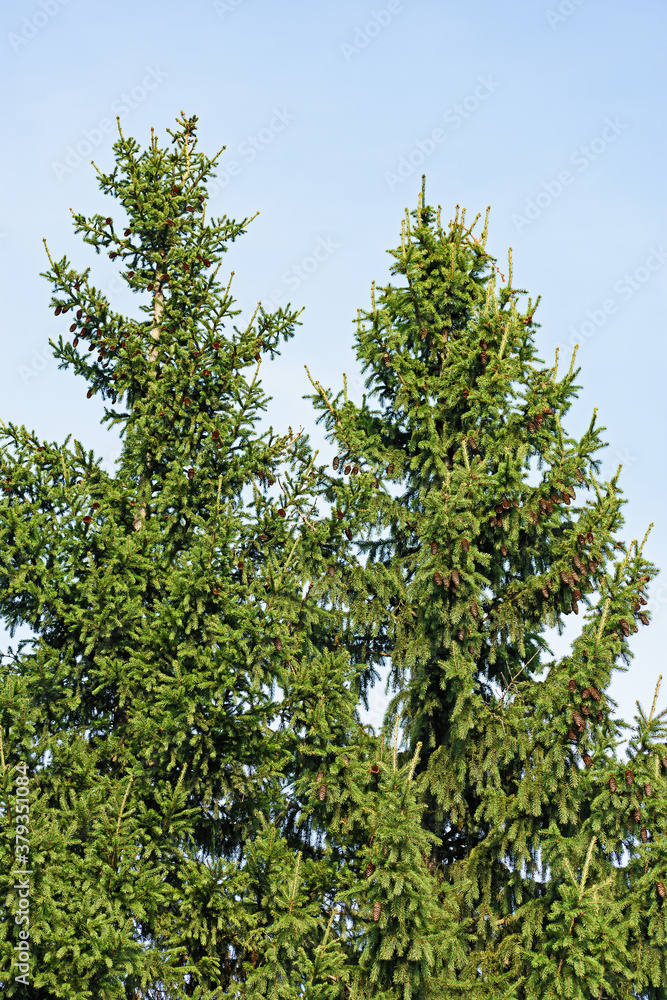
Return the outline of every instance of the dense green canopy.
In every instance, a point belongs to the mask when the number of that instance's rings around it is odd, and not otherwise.
[[[118,314],[84,271],[49,256],[53,308],[64,324],[53,354],[105,402],[103,421],[121,434],[122,453],[112,474],[75,438],[52,443],[9,421],[0,426],[0,616],[9,629],[31,633],[0,661],[0,895],[0,985],[7,998],[89,1000],[187,997],[292,1000],[666,999],[667,731],[661,715],[639,711],[626,762],[618,756],[624,729],[608,691],[613,672],[632,662],[628,639],[647,615],[647,587],[657,571],[638,543],[616,541],[624,523],[618,479],[598,482],[600,434],[595,415],[581,441],[570,438],[562,424],[576,394],[574,360],[563,377],[536,356],[533,300],[521,311],[510,262],[506,277],[486,250],[488,216],[479,236],[459,209],[445,226],[421,191],[416,211],[406,213],[391,271],[402,283],[373,290],[370,312],[359,312],[356,345],[368,392],[360,405],[311,377],[313,405],[337,457],[322,466],[303,432],[257,430],[268,403],[258,376],[299,324],[299,310],[256,311],[240,328],[223,256],[252,220],[206,219],[207,187],[218,163],[196,151],[197,119],[181,116],[165,150],[153,135],[146,151],[120,133],[112,172],[98,176],[102,192],[118,202],[117,215],[74,216],[76,233],[114,260],[140,303],[140,319]],[[388,658],[393,695],[379,735],[362,724],[359,712]],[[552,659],[543,634],[574,612],[582,625],[567,657]]]

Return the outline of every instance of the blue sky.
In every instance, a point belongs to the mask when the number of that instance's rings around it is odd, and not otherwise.
[[[580,394],[565,423],[570,434],[583,434],[595,407],[605,431],[604,478],[623,465],[620,482],[626,500],[623,540],[642,539],[650,522],[655,525],[643,552],[667,570],[664,300],[667,289],[667,212],[665,204],[665,7],[656,0],[631,5],[614,0],[466,0],[399,0],[274,3],[268,0],[118,1],[15,0],[0,12],[5,122],[0,233],[3,315],[0,375],[0,415],[55,441],[72,433],[112,465],[118,444],[97,422],[102,412],[81,381],[57,369],[47,342],[61,332],[49,306],[44,237],[54,258],[67,254],[77,268],[92,264],[94,279],[118,308],[134,309],[109,260],[96,256],[72,234],[70,208],[88,214],[104,210],[90,158],[103,170],[111,167],[116,113],[124,131],[146,145],[152,125],[162,140],[181,110],[199,116],[200,148],[209,154],[226,145],[209,212],[238,219],[261,213],[226,256],[238,304],[250,315],[258,299],[305,306],[301,327],[278,361],[264,367],[264,388],[274,398],[269,420],[277,428],[304,426],[317,446],[324,442],[303,395],[311,390],[303,366],[326,385],[338,389],[345,370],[354,397],[363,389],[353,349],[354,318],[369,303],[371,281],[386,285],[404,208],[415,208],[423,171],[428,200],[450,218],[458,202],[473,216],[491,206],[488,246],[503,271],[512,245],[515,284],[542,298],[537,314],[539,355],[550,364],[558,345],[563,371],[577,342]],[[652,625],[633,636],[634,660],[627,674],[616,673],[610,692],[630,722],[637,697],[649,710],[667,646],[667,575],[664,569],[651,591]],[[370,719],[378,721],[385,698],[376,688]],[[552,646],[557,654],[567,649],[567,633]],[[667,682],[658,706],[667,707]]]

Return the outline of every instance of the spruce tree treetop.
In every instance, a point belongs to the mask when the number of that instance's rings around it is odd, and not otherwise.
[[[293,334],[299,313],[288,307],[267,314],[260,304],[248,323],[237,329],[229,280],[217,278],[225,251],[249,224],[224,218],[206,220],[206,183],[217,162],[196,151],[196,119],[182,116],[165,151],[153,136],[147,151],[120,133],[112,173],[99,172],[100,189],[119,204],[114,214],[74,215],[76,233],[119,265],[126,284],[139,298],[144,319],[118,314],[84,271],[50,257],[54,312],[69,329],[52,345],[61,367],[70,367],[105,404],[103,422],[120,432],[123,451],[112,475],[79,442],[58,444],[10,423],[0,429],[0,613],[12,632],[21,625],[32,632],[0,665],[1,891],[8,908],[0,920],[2,995],[30,1000],[98,998],[259,996],[265,987],[291,997],[296,989],[327,1000],[353,979],[358,962],[357,943],[346,944],[347,911],[359,904],[332,905],[331,882],[341,865],[333,859],[323,868],[322,832],[313,835],[318,813],[330,805],[319,769],[346,757],[352,773],[366,776],[374,747],[359,726],[356,704],[363,677],[338,639],[350,546],[335,516],[313,520],[317,484],[312,451],[300,431],[256,433],[257,418],[269,403],[258,380],[262,360]],[[30,856],[30,980],[17,982],[10,972],[18,928],[12,921],[18,902],[14,871]],[[24,855],[6,833],[18,819],[12,792],[19,765],[30,778],[30,855]],[[345,871],[344,889],[362,882],[356,868]]]
[[[392,271],[405,281],[372,291],[371,310],[358,315],[357,354],[369,391],[359,406],[315,382],[312,399],[345,466],[328,495],[342,507],[354,486],[345,473],[353,466],[379,484],[357,547],[368,558],[359,578],[377,597],[395,693],[385,717],[385,734],[400,719],[405,761],[422,746],[415,773],[423,788],[426,828],[438,837],[428,860],[445,902],[461,879],[471,880],[466,896],[458,896],[460,920],[470,934],[467,956],[440,978],[433,996],[594,997],[638,996],[667,984],[663,899],[667,862],[664,822],[667,817],[665,725],[661,717],[640,715],[630,751],[635,778],[628,784],[616,754],[624,727],[607,692],[613,672],[632,659],[628,637],[647,622],[645,588],[658,571],[643,555],[644,543],[617,541],[623,522],[618,474],[608,483],[598,482],[600,437],[595,414],[580,441],[568,436],[563,423],[577,390],[574,362],[562,377],[538,358],[534,341],[536,299],[520,310],[510,254],[507,281],[486,250],[487,222],[479,238],[460,212],[444,227],[422,191],[416,212],[406,213]],[[582,627],[567,656],[548,660],[543,632],[581,613]],[[497,978],[511,971],[511,992]],[[631,861],[618,868],[624,850]]]
[[[323,468],[301,431],[256,433],[257,416],[269,405],[258,381],[262,360],[295,332],[296,310],[257,311],[238,328],[229,280],[218,280],[222,257],[250,220],[206,219],[206,183],[216,164],[195,150],[196,119],[182,116],[165,151],[153,137],[147,151],[120,134],[112,173],[99,173],[101,190],[119,202],[119,213],[74,216],[76,232],[119,265],[146,318],[123,317],[66,258],[50,263],[54,310],[69,328],[53,349],[105,402],[104,422],[120,431],[123,451],[112,475],[78,441],[55,444],[11,423],[0,430],[0,614],[11,630],[26,626],[33,635],[0,661],[0,895],[0,982],[4,995],[30,1000],[161,1000],[187,996],[202,1000],[450,1000],[643,997],[664,1000],[667,742],[661,715],[639,713],[627,763],[616,757],[621,727],[607,692],[611,673],[625,663],[655,569],[636,542],[618,549],[622,500],[617,483],[596,480],[600,430],[594,422],[579,442],[562,429],[578,373],[543,367],[533,345],[533,303],[521,313],[511,278],[497,291],[495,263],[459,212],[445,229],[423,197],[406,221],[393,268],[406,284],[384,288],[358,327],[358,352],[371,391],[360,407],[316,384],[315,399],[338,451],[333,469]],[[378,737],[361,725],[358,710],[387,654],[396,691]],[[15,979],[17,872],[30,862],[30,977]],[[582,611],[582,629],[566,658],[543,660],[544,629]],[[19,812],[14,787],[25,771],[30,813]]]

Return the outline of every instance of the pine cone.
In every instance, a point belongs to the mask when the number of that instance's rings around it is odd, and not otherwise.
[[[432,541],[430,547],[431,552],[432,556],[437,554],[439,550],[439,546],[437,541]]]
[[[634,779],[634,773],[632,769],[626,769],[625,774],[626,783],[630,786],[632,786]]]
[[[582,755],[582,758],[586,766],[589,767],[593,765],[593,760],[591,756],[586,753]]]
[[[461,547],[464,552],[468,552],[469,550],[469,544],[468,540],[464,538],[461,542]]]
[[[348,540],[351,541],[353,536],[352,533],[351,529],[347,528],[346,530],[345,528],[345,534]]]
[[[571,729],[569,729],[568,732],[568,737],[571,741],[575,741],[575,743],[578,739],[578,735]]]
[[[325,784],[320,784],[318,792],[319,801],[321,802],[325,800],[327,792],[327,788]]]
[[[344,471],[344,475],[349,475],[349,474],[351,470],[351,464],[350,466],[349,464],[345,466]]]
[[[371,862],[369,862],[365,870],[365,878],[369,878],[373,875],[376,870],[376,866]]]
[[[643,843],[647,843],[648,837],[648,836],[647,832],[645,828],[642,828],[640,832],[640,836]]]
[[[372,918],[374,922],[378,922],[380,918],[382,907],[380,903],[376,902],[373,907],[372,912]]]
[[[282,650],[282,643],[280,638],[275,638],[274,641],[275,650],[280,651]]]
[[[609,787],[611,792],[614,793],[617,791],[617,783],[614,777],[609,778]]]
[[[651,797],[652,793],[652,787],[650,783],[646,783],[644,787],[644,791],[646,798]]]
[[[639,808],[635,808],[632,813],[634,821],[637,823],[641,823],[641,811]]]
[[[573,714],[573,720],[579,732],[583,732],[585,729],[585,724],[583,719],[579,712],[575,711]]]
[[[380,770],[379,764],[375,763],[370,767],[370,772],[374,775],[375,775],[379,774]]]
[[[437,571],[436,571],[433,576],[433,581],[436,586],[441,586],[442,584],[442,578],[441,574]]]
[[[451,575],[452,581],[457,588],[460,584],[460,576],[458,570],[454,568]]]
[[[479,611],[477,603],[474,600],[471,604],[471,612],[473,616],[474,619],[477,620],[479,616]]]
[[[387,475],[391,476],[393,474],[394,470],[394,465],[395,464],[391,463],[387,466]]]
[[[587,699],[591,696],[591,692],[589,688],[585,688],[582,692],[581,695],[582,699]]]
[[[503,544],[500,546],[500,550],[503,557],[506,557],[508,553],[507,547]]]
[[[629,637],[629,627],[628,622],[624,619],[619,619],[619,625],[622,630],[625,637]]]
[[[599,692],[596,688],[590,686],[589,690],[591,695],[596,702],[600,702],[601,700],[601,696]]]
[[[577,689],[577,684],[575,680],[571,679],[568,684],[568,689],[570,693],[574,693]]]
[[[337,470],[339,465],[339,457],[337,456],[335,457],[334,457],[332,465],[334,470]]]
[[[659,881],[656,886],[657,892],[660,898],[664,899],[667,894],[667,891],[663,882]]]

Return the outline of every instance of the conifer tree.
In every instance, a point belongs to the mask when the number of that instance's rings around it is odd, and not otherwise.
[[[67,328],[52,347],[61,367],[72,369],[104,404],[103,422],[120,432],[123,451],[112,474],[77,439],[54,443],[10,422],[0,428],[0,614],[12,633],[26,628],[30,635],[3,657],[0,668],[0,897],[0,982],[3,995],[24,1000],[219,997],[386,997],[371,985],[361,959],[366,938],[378,938],[378,897],[365,868],[378,853],[425,853],[431,843],[415,803],[414,762],[401,763],[360,724],[357,707],[373,679],[372,655],[359,664],[343,643],[356,561],[338,513],[317,509],[321,471],[301,431],[257,433],[257,418],[268,402],[258,378],[263,357],[274,358],[299,321],[291,307],[267,314],[260,303],[250,321],[237,328],[230,284],[218,278],[224,254],[250,222],[206,218],[206,184],[217,162],[196,151],[196,119],[182,116],[165,151],[154,136],[146,151],[119,132],[112,172],[98,172],[101,191],[117,202],[113,214],[74,215],[75,231],[99,253],[107,252],[140,302],[138,316],[118,314],[84,271],[49,256],[53,309]],[[399,888],[442,937],[432,880],[406,874]],[[25,909],[17,871],[29,872],[28,946],[15,919]],[[352,834],[340,837],[341,802]],[[19,810],[17,783],[29,790]],[[373,489],[367,482],[359,491],[363,502]]]
[[[435,838],[427,860],[443,913],[451,911],[464,939],[450,938],[448,954],[435,949],[421,970],[393,928],[411,924],[409,896],[389,891],[393,873],[383,872],[380,885],[389,892],[366,956],[373,982],[398,998],[602,998],[667,997],[667,835],[667,731],[661,714],[639,712],[626,763],[619,756],[624,725],[607,690],[614,670],[626,670],[631,660],[629,636],[648,623],[646,587],[658,571],[643,555],[644,544],[616,540],[624,524],[618,471],[610,482],[598,481],[601,429],[595,415],[580,441],[568,436],[563,423],[578,388],[573,360],[564,377],[537,356],[533,333],[538,299],[520,310],[510,251],[507,281],[486,249],[488,214],[479,238],[458,208],[450,224],[441,226],[441,211],[426,205],[423,185],[416,212],[406,213],[391,272],[404,280],[372,292],[371,310],[359,313],[355,349],[369,390],[360,405],[313,380],[313,402],[338,453],[327,497],[341,509],[354,506],[358,480],[371,479],[378,489],[355,523],[355,543],[364,561],[354,571],[359,600],[349,623],[351,635],[372,637],[391,657],[392,697],[383,730],[402,729],[399,764],[415,757],[416,809],[423,808],[423,829]],[[550,660],[544,631],[580,614],[581,627],[567,656]],[[405,857],[405,864],[416,872],[418,859]],[[362,595],[375,595],[373,612]]]
[[[620,729],[605,689],[638,613],[654,569],[636,545],[614,564],[613,534],[622,526],[617,486],[594,481],[598,429],[574,443],[560,429],[576,377],[533,368],[532,311],[520,316],[511,283],[496,296],[485,247],[457,215],[446,234],[422,200],[395,256],[409,287],[384,290],[358,345],[379,410],[316,390],[339,454],[332,469],[319,465],[304,433],[257,433],[257,416],[269,404],[258,380],[263,356],[274,357],[299,322],[296,310],[257,311],[239,329],[229,282],[218,280],[223,255],[251,220],[206,219],[206,184],[217,162],[196,152],[196,119],[182,116],[166,151],[153,138],[147,151],[119,133],[114,171],[98,178],[123,217],[74,215],[76,232],[117,261],[145,319],[121,315],[67,258],[49,262],[55,312],[70,326],[53,353],[105,401],[104,422],[121,432],[122,454],[112,475],[78,441],[49,442],[9,422],[0,432],[0,615],[10,628],[31,631],[0,665],[0,984],[7,997],[121,998],[431,1000],[450,997],[661,996],[663,977],[665,733],[659,717],[640,715],[628,768],[614,757]],[[571,658],[539,661],[541,631],[579,601],[590,609]],[[360,724],[359,712],[388,654],[397,691],[378,737]],[[17,874],[29,864],[30,973],[17,980]],[[598,499],[569,510],[577,470]],[[528,486],[523,475],[534,455],[551,470],[539,487]],[[624,847],[631,863],[617,868]]]

